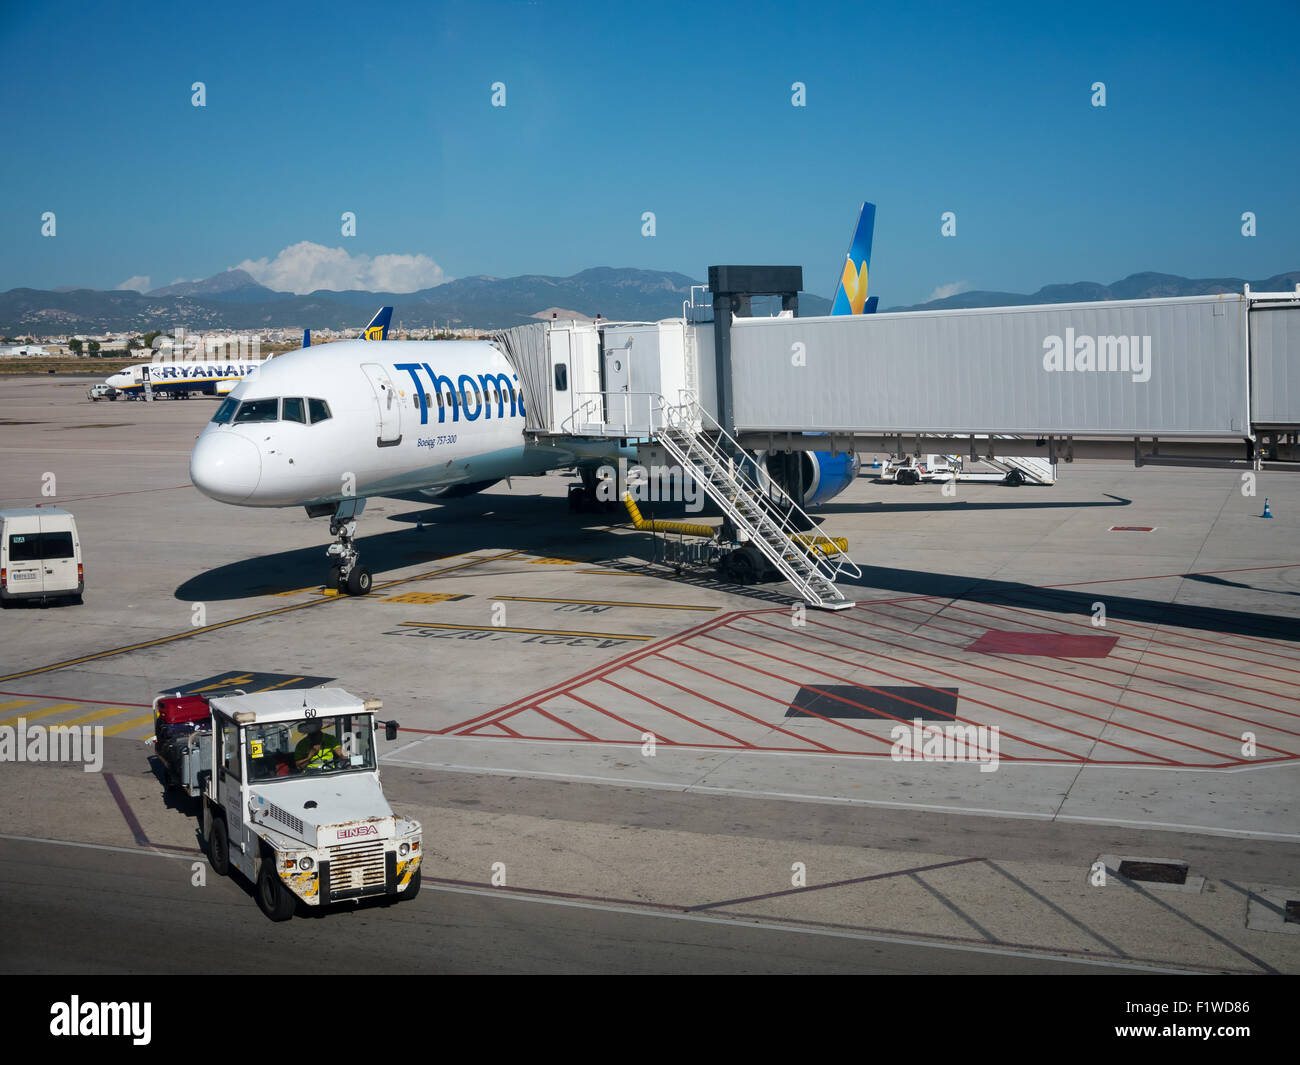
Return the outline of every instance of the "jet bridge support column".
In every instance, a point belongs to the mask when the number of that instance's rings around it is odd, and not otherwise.
[[[751,317],[751,301],[753,296],[781,296],[783,310],[798,315],[798,293],[802,287],[802,268],[798,266],[725,266],[710,266],[708,272],[709,288],[713,298],[718,422],[729,434],[735,431],[730,335],[732,316]]]

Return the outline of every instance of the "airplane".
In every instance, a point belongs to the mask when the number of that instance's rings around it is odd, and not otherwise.
[[[434,498],[474,493],[505,479],[576,467],[587,484],[594,484],[597,468],[636,452],[616,441],[567,439],[563,444],[529,442],[525,433],[525,399],[517,374],[502,351],[492,341],[390,341],[377,350],[363,339],[312,346],[307,335],[302,349],[277,356],[254,377],[239,382],[198,437],[190,459],[190,480],[202,493],[219,502],[248,507],[304,507],[309,517],[330,517],[328,586],[355,595],[368,594],[374,578],[360,562],[355,529],[369,497],[417,493]],[[802,484],[803,504],[826,502],[852,484],[860,464],[853,453],[759,454],[762,467],[794,498]],[[841,289],[851,280],[848,304],[864,312],[874,206],[865,204],[857,227]]]
[[[228,394],[239,381],[256,374],[268,360],[235,357],[223,360],[219,358],[138,363],[126,367],[106,379],[106,384],[128,398],[143,396],[147,382],[153,394],[169,394],[185,399],[191,394],[219,395]],[[361,337],[368,340],[386,340],[393,307],[382,307],[362,332]],[[303,347],[310,345],[309,332],[305,331]]]
[[[234,389],[199,436],[189,461],[191,481],[203,494],[223,503],[254,507],[304,506],[309,517],[331,517],[328,585],[358,596],[371,590],[372,572],[359,563],[355,527],[369,496],[470,494],[505,478],[582,465],[591,468],[623,453],[608,441],[574,441],[562,447],[530,444],[525,437],[525,398],[516,375],[503,353],[490,341],[389,341],[378,348],[362,339],[315,346],[280,355]]]

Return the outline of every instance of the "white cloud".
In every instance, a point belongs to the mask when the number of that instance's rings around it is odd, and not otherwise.
[[[128,279],[117,286],[117,290],[131,290],[143,293],[149,291],[151,287],[149,275],[137,275]]]
[[[438,285],[447,280],[438,264],[426,255],[384,254],[375,256],[351,255],[342,248],[331,248],[303,240],[284,249],[273,259],[245,260],[234,268],[244,270],[260,283],[274,290],[305,294],[320,289],[338,291],[352,289],[406,293]]]
[[[968,281],[959,281],[936,287],[931,294],[927,297],[926,302],[942,299],[969,291],[974,287]]]

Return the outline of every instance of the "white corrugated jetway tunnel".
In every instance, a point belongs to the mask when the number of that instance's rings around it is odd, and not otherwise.
[[[799,434],[830,434],[847,449],[861,442],[1011,434],[1029,438],[1031,452],[1039,440],[1082,444],[1088,438],[1243,442],[1259,433],[1293,434],[1300,425],[1300,289],[1295,293],[1249,293],[1130,301],[806,318],[734,318],[731,324],[732,428],[748,447],[805,448],[826,446]],[[544,322],[498,334],[526,384],[530,431],[549,435],[651,437],[663,424],[663,409],[692,392],[709,415],[717,416],[713,325],[670,319],[656,323]]]

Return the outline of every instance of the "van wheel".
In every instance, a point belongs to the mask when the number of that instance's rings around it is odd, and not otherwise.
[[[267,917],[274,922],[288,921],[293,916],[296,908],[296,897],[283,885],[275,871],[275,865],[273,857],[264,857],[258,877],[256,896],[259,906]]]
[[[83,605],[84,600],[82,594],[79,594],[69,597],[69,602],[74,605]]]
[[[421,881],[421,868],[417,868],[411,878],[406,889],[401,893],[400,897],[401,901],[408,901],[416,897],[420,891]]]
[[[209,857],[213,870],[220,876],[227,876],[229,872],[229,845],[227,828],[224,820],[214,816],[211,834],[209,841]]]

